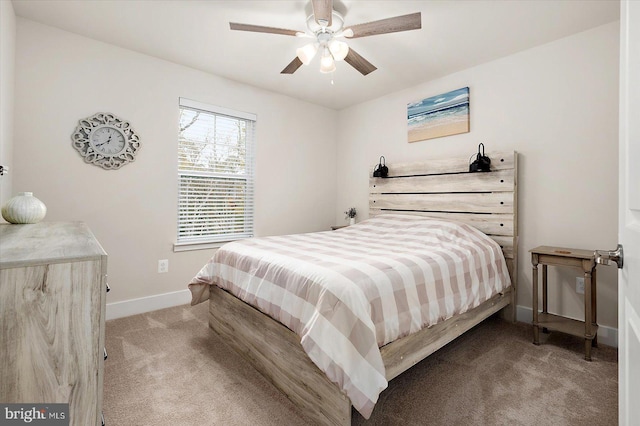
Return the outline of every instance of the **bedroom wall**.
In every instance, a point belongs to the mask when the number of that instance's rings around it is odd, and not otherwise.
[[[14,86],[15,64],[16,24],[16,18],[12,3],[5,1],[0,1],[0,165],[12,169],[13,145]],[[0,177],[0,207],[11,197],[12,189],[12,173],[7,173]],[[0,223],[7,223],[3,220],[0,215]]]
[[[614,249],[617,243],[618,71],[619,23],[612,23],[432,81],[341,111],[338,118],[338,167],[336,223],[344,223],[344,209],[355,205],[359,221],[368,216],[368,177],[380,155],[385,155],[388,165],[451,156],[471,156],[482,141],[489,150],[515,150],[519,152],[519,249],[518,300],[520,319],[531,322],[531,267],[529,250],[539,244],[590,249]],[[466,86],[470,87],[471,133],[412,143],[407,143],[406,104]],[[580,272],[552,267],[549,271],[550,289],[550,311],[576,318],[583,317],[583,297],[575,292],[575,278]],[[617,327],[617,269],[601,266],[598,270],[598,322],[611,328],[600,331],[614,334]],[[415,53],[428,56],[428,45]]]
[[[17,24],[15,115],[14,192],[31,191],[48,206],[47,221],[86,221],[108,253],[108,280],[112,290],[108,298],[109,303],[180,291],[180,303],[184,303],[186,284],[213,254],[212,249],[174,253],[177,213],[177,140],[178,98],[183,97],[223,107],[257,114],[256,216],[255,221],[257,236],[329,230],[334,221],[336,180],[333,173],[313,174],[318,164],[333,165],[336,156],[334,131],[337,112],[83,37],[18,17]],[[141,139],[142,146],[135,161],[119,170],[109,171],[85,163],[71,145],[71,136],[79,120],[102,111],[111,112],[129,121]],[[309,132],[306,123],[309,116],[314,117],[315,126],[327,130],[321,134]],[[169,259],[169,273],[157,274],[158,259]],[[138,304],[151,310],[161,307],[146,299]]]

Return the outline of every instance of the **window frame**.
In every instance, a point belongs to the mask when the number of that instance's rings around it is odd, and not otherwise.
[[[238,111],[184,98],[179,98],[179,110],[186,109],[199,111],[216,116],[224,116],[229,118],[248,122],[245,138],[245,174],[227,173],[215,171],[210,172],[180,169],[180,161],[177,165],[178,185],[176,233],[176,241],[173,246],[174,252],[216,248],[228,242],[254,236],[255,200],[255,162],[257,114]],[[243,232],[222,234],[216,237],[212,234],[201,237],[181,237],[181,202],[183,183],[184,178],[201,178],[246,180],[245,186],[247,193],[245,197],[245,205],[247,210],[244,215],[247,224]],[[180,134],[178,134],[177,159],[180,160]]]

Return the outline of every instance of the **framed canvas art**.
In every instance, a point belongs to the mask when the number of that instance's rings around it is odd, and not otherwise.
[[[469,88],[465,87],[450,92],[424,99],[414,103],[409,103],[407,107],[408,133],[408,142],[414,142],[469,132],[470,130],[469,107]]]

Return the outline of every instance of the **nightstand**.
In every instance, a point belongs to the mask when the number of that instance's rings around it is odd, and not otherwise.
[[[597,320],[596,287],[596,266],[594,250],[587,250],[545,246],[541,246],[531,250],[533,270],[533,277],[532,281],[533,287],[533,318],[534,344],[539,345],[539,328],[558,331],[580,337],[585,337],[585,359],[591,362],[591,346],[597,347],[597,333],[598,329]],[[579,268],[584,274],[584,293],[585,321],[576,320],[548,313],[547,288],[547,265]],[[542,312],[538,312],[538,265],[542,265]]]

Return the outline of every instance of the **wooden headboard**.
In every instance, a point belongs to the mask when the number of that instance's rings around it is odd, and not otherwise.
[[[472,225],[491,237],[502,247],[509,269],[512,283],[515,289],[517,273],[517,151],[508,152],[488,152],[491,162],[491,172],[469,173],[469,157],[430,160],[429,162],[399,164],[387,163],[389,173],[387,178],[370,178],[369,215],[373,216],[383,213],[407,213],[454,220]]]

